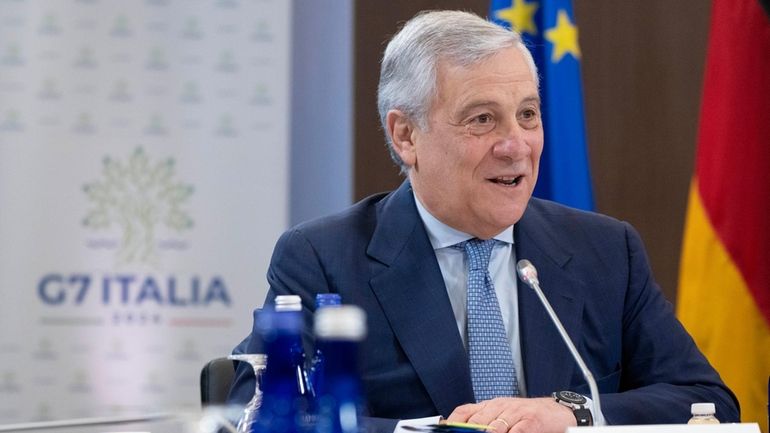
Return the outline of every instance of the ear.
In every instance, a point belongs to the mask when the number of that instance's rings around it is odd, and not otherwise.
[[[394,152],[404,161],[407,166],[412,167],[416,164],[416,152],[414,140],[414,133],[416,128],[410,118],[400,110],[390,110],[386,116],[387,132],[390,136]]]

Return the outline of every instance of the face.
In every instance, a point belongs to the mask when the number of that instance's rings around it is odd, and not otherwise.
[[[449,226],[483,239],[491,238],[520,219],[532,194],[536,182],[543,145],[543,133],[538,92],[532,73],[520,51],[513,46],[468,69],[439,62],[437,73],[437,92],[428,115],[428,127],[423,131],[412,121],[400,118],[394,113],[391,131],[395,149],[410,168],[409,177],[416,195],[434,216]]]

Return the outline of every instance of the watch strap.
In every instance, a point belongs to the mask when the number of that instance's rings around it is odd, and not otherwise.
[[[577,422],[577,426],[593,426],[593,419],[591,410],[586,407],[582,407],[580,408],[572,408],[575,417]]]

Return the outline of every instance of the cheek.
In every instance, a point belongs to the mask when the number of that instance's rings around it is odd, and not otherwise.
[[[455,159],[458,165],[464,166],[467,169],[474,169],[483,163],[485,159],[491,156],[491,150],[494,145],[495,141],[492,137],[482,136],[484,137],[468,136],[456,141],[455,146]]]
[[[466,140],[448,135],[441,137],[436,143],[436,150],[432,156],[437,159],[434,162],[440,169],[448,174],[453,175],[460,176],[462,172],[467,170],[471,160],[474,147],[474,143],[470,143]]]
[[[538,164],[542,154],[543,149],[542,144],[541,146],[535,147],[532,150],[531,158],[532,158],[534,164],[536,165]]]
[[[526,145],[529,149],[529,158],[536,167],[539,161],[543,151],[544,145],[542,136],[542,132],[541,134],[535,134],[528,136],[525,141]]]
[[[535,157],[539,159],[539,158],[542,153],[544,145],[544,137],[542,129],[538,129],[535,133],[530,141],[532,149],[532,152]]]

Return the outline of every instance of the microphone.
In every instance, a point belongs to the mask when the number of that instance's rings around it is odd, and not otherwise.
[[[556,327],[574,359],[578,365],[585,379],[589,386],[593,402],[594,414],[594,421],[600,416],[603,420],[598,390],[595,379],[583,360],[565,329],[540,287],[536,268],[529,260],[523,259],[517,262],[517,272],[522,281],[534,290],[548,313],[553,323]]]

